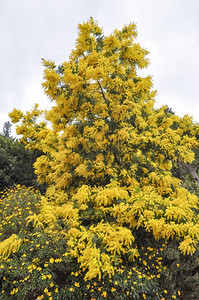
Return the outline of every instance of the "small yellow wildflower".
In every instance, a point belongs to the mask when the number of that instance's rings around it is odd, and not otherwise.
[[[107,292],[105,290],[102,294],[102,296],[107,297]]]
[[[49,262],[52,263],[54,263],[54,258],[50,258]]]
[[[80,287],[80,286],[79,282],[75,282],[74,284],[76,287]]]

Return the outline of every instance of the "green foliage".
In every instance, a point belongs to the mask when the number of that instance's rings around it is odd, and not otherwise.
[[[40,193],[32,190],[32,188],[24,188],[19,185],[14,188],[1,192],[0,209],[0,216],[1,220],[0,225],[0,236],[1,240],[7,239],[13,234],[18,234],[26,230],[26,222],[27,224],[26,218],[31,214],[39,212]]]
[[[166,289],[172,293],[177,290],[180,290],[182,295],[182,299],[190,300],[197,299],[199,294],[199,253],[199,247],[196,251],[192,256],[182,255],[177,247],[177,243],[170,241],[167,246],[164,250],[163,255],[163,263],[167,268],[167,272],[161,276],[161,283]]]
[[[38,184],[37,181],[36,174],[35,176],[33,165],[36,160],[42,153],[38,151],[33,151],[27,150],[23,144],[20,141],[14,140],[10,137],[9,138],[5,136],[0,135],[0,191],[6,188],[14,186],[15,184],[19,184],[28,186],[32,186],[36,188],[40,188],[43,191],[45,191],[45,187]]]
[[[151,247],[146,249],[142,248],[144,260],[139,259],[135,260],[133,264],[128,263],[122,266],[115,266],[115,275],[110,278],[108,276],[100,280],[96,279],[85,281],[85,271],[79,269],[78,261],[67,255],[67,241],[61,233],[61,229],[59,235],[47,231],[43,231],[40,227],[34,228],[27,220],[27,216],[32,216],[39,211],[41,203],[41,197],[39,193],[32,190],[18,186],[17,188],[8,191],[2,194],[0,205],[1,235],[0,240],[3,241],[8,240],[11,234],[17,234],[19,239],[24,241],[17,252],[11,253],[9,257],[2,258],[0,267],[1,289],[1,299],[23,299],[35,300],[36,298],[45,299],[93,299],[145,299],[145,294],[148,299],[161,299],[161,289],[158,282],[160,274],[164,272],[159,251]],[[1,242],[0,244],[0,252],[2,251]]]

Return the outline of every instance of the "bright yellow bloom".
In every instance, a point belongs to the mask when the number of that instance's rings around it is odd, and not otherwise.
[[[54,258],[50,258],[49,261],[50,263],[54,263]]]
[[[80,286],[79,282],[75,282],[74,284],[76,287],[80,287]]]

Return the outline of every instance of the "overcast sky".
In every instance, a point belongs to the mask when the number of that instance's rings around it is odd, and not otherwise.
[[[105,34],[110,34],[115,28],[120,29],[131,21],[137,23],[138,35],[137,41],[150,52],[149,57],[151,63],[143,75],[153,75],[154,87],[158,92],[156,99],[156,107],[166,104],[178,115],[182,116],[186,114],[193,116],[194,120],[199,122],[199,19],[199,0],[193,0],[62,0],[0,0],[0,132],[2,132],[4,122],[9,120],[8,113],[15,107],[25,111],[31,109],[34,103],[39,103],[42,109],[49,107],[49,102],[44,94],[41,86],[43,74],[43,69],[40,58],[51,59],[58,64],[64,62],[74,47],[77,36],[77,24],[85,21],[91,16],[98,21],[100,27],[103,27]]]

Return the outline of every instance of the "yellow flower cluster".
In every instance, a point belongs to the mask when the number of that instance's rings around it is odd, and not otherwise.
[[[32,111],[24,113],[15,109],[9,114],[13,122],[21,122],[17,127],[17,133],[22,135],[22,140],[28,148],[37,149],[43,152],[34,165],[39,182],[48,184],[46,195],[42,196],[39,212],[35,213],[30,210],[26,220],[28,225],[32,224],[35,229],[64,241],[67,246],[62,258],[48,257],[44,265],[44,269],[68,258],[76,260],[83,273],[85,282],[106,277],[111,279],[116,272],[115,267],[141,259],[138,238],[139,230],[152,234],[154,239],[165,241],[175,239],[179,242],[179,248],[182,253],[192,255],[195,251],[199,240],[198,197],[182,187],[180,180],[172,176],[171,170],[180,161],[191,163],[194,159],[193,149],[198,146],[197,136],[199,129],[189,116],[180,117],[168,112],[166,105],[156,110],[154,106],[156,92],[152,90],[152,80],[150,76],[143,78],[139,76],[137,70],[148,66],[147,51],[134,41],[137,34],[135,24],[131,24],[105,37],[97,23],[92,18],[87,22],[79,25],[79,34],[75,48],[67,61],[57,68],[52,61],[44,61],[45,70],[43,87],[46,94],[55,104],[49,111],[41,112],[36,104]],[[15,233],[0,243],[0,255],[7,258],[12,253],[18,251],[22,241]],[[160,273],[154,275],[146,259],[143,259],[143,265],[149,280],[160,277]],[[79,286],[79,282],[75,281],[74,285],[69,290],[72,294]],[[29,264],[29,272],[35,272],[36,262]],[[52,297],[50,287],[44,289],[45,295]],[[142,279],[145,274],[139,273],[133,284]],[[161,259],[155,267],[157,271],[162,271]],[[101,296],[108,297],[107,291],[102,290]],[[39,243],[36,246],[37,251],[44,246]],[[10,222],[13,216],[7,216],[6,222]],[[43,272],[42,279],[50,279]],[[44,121],[40,122],[39,118],[44,115]],[[116,289],[117,283],[111,290]],[[146,298],[145,292],[141,297]]]

